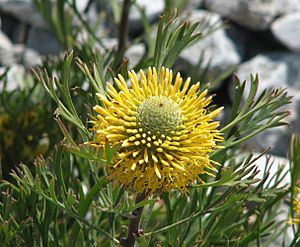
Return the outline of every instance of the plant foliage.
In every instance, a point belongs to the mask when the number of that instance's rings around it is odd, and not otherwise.
[[[113,246],[124,245],[129,223],[134,217],[133,212],[137,209],[144,208],[140,223],[141,233],[136,238],[137,246],[266,246],[277,240],[283,246],[299,246],[300,226],[287,224],[288,219],[297,216],[294,200],[297,196],[295,189],[299,184],[300,140],[296,134],[292,137],[287,164],[277,164],[272,158],[264,156],[267,150],[261,154],[242,153],[241,144],[265,130],[286,124],[285,119],[289,113],[282,108],[291,101],[285,89],[268,89],[258,95],[259,80],[258,75],[252,76],[250,82],[242,82],[235,76],[235,93],[229,113],[222,122],[222,131],[224,135],[223,149],[213,152],[211,158],[221,164],[215,178],[203,177],[206,183],[190,187],[187,197],[176,191],[148,198],[136,203],[137,195],[121,187],[113,180],[108,179],[106,172],[117,149],[106,146],[105,151],[96,150],[84,144],[91,136],[87,119],[94,114],[90,109],[98,102],[94,94],[106,95],[106,83],[119,73],[126,77],[128,62],[125,55],[128,47],[119,52],[116,48],[108,49],[102,39],[95,34],[95,26],[87,22],[76,6],[76,1],[32,0],[67,53],[63,57],[45,58],[41,68],[35,68],[28,80],[34,83],[10,92],[5,87],[7,71],[0,76],[4,86],[0,94],[0,150],[3,178],[0,185],[0,246]],[[215,26],[205,33],[205,21],[194,23],[183,22],[173,13],[169,12],[160,17],[158,26],[151,24],[145,16],[145,11],[133,1],[140,11],[145,32],[136,40],[144,38],[149,48],[133,69],[145,69],[151,65],[172,67],[183,49],[195,42],[199,42],[220,26]],[[121,7],[114,1],[109,1],[113,12],[113,19],[120,20]],[[166,1],[167,9],[180,6],[186,6],[186,1]],[[81,32],[88,33],[87,39],[79,42],[77,38]],[[22,155],[20,160],[14,160],[14,154],[26,152],[31,156]],[[46,151],[40,149],[46,136],[49,141]],[[246,84],[250,85],[250,92],[245,93]],[[32,136],[32,143],[28,144],[28,136]],[[156,35],[153,41],[152,33],[156,28]]]

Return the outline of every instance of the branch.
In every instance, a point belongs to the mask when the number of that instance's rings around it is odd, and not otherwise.
[[[123,49],[127,47],[128,26],[128,19],[129,11],[131,3],[131,0],[124,0],[123,3],[121,18],[119,24],[118,43],[118,53],[122,52]]]
[[[133,218],[131,220],[129,224],[129,228],[127,237],[123,242],[122,240],[121,244],[127,247],[134,247],[135,241],[135,236],[139,236],[140,234],[139,229],[139,225],[143,209],[143,207],[141,207],[136,209],[132,212],[132,214]],[[138,203],[142,201],[146,198],[146,194],[142,193],[143,194],[138,195],[135,203]]]

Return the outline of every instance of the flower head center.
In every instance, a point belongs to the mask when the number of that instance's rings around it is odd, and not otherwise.
[[[146,100],[138,107],[137,114],[137,118],[139,126],[140,126],[147,131],[151,131],[151,133],[156,134],[168,134],[173,131],[175,131],[177,127],[181,124],[182,118],[182,114],[179,105],[174,101],[170,98],[163,96],[152,96]]]

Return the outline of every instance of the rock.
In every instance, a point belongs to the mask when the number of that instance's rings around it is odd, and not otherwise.
[[[2,50],[6,50],[11,49],[13,45],[9,38],[0,30],[0,51]]]
[[[128,59],[129,61],[129,69],[131,69],[138,64],[138,63],[142,57],[145,52],[145,48],[144,44],[140,43],[141,44],[134,44],[129,47],[126,51],[124,55],[124,57]],[[115,38],[103,38],[102,41],[103,45],[109,50],[113,49],[117,49],[118,44],[118,40]],[[101,53],[105,52],[105,51],[102,46],[98,45],[100,44],[95,44],[95,48],[99,49]]]
[[[23,23],[28,24],[35,27],[44,28],[48,28],[48,26],[44,19],[34,5],[32,0],[0,0],[0,12],[2,12],[13,16],[19,20]],[[81,13],[86,9],[89,0],[75,0],[76,6],[79,12]],[[51,0],[51,4],[55,3],[57,1]],[[64,6],[68,6],[67,4]]]
[[[278,0],[255,0],[251,1],[245,0],[233,0],[229,1],[215,0],[205,0],[204,4],[206,8],[210,10],[218,13],[222,16],[227,18],[241,25],[254,30],[264,30],[268,29],[270,25],[274,18],[280,15],[291,12],[300,10],[300,2],[297,0],[284,0],[286,1]]]
[[[6,34],[12,43],[23,43],[25,38],[26,38],[26,35],[24,35],[26,32],[26,24],[21,24],[19,20],[11,16],[0,12],[1,26],[1,28],[2,32]]]
[[[187,4],[186,9],[191,10],[197,9],[202,7],[203,1],[204,0],[190,0],[186,2],[188,3]]]
[[[42,59],[40,55],[35,50],[28,48],[26,48],[23,53],[22,59],[21,62],[25,67],[32,67],[43,64],[42,63]]]
[[[118,43],[118,39],[114,38],[102,38],[102,43],[104,47],[108,50],[115,49],[117,49]],[[105,52],[105,49],[97,43],[95,43],[94,48],[95,48],[99,49],[101,53]]]
[[[300,52],[300,41],[299,37],[300,33],[300,12],[299,12],[291,14],[287,15],[286,15],[278,19],[272,23],[271,28],[272,32],[278,41],[280,42],[292,51],[299,52]]]
[[[137,5],[144,10],[147,17],[150,21],[155,19],[158,18],[159,14],[161,14],[164,10],[164,1],[162,0],[156,0],[154,4],[153,0],[137,0],[135,1],[136,5]],[[133,4],[130,10],[129,16],[129,20],[131,21],[140,21],[140,12],[138,8],[134,5]]]
[[[9,66],[15,63],[16,63],[20,62],[21,58],[22,55],[24,51],[24,47],[20,45],[15,45],[17,46],[12,46],[8,49],[1,49],[0,47],[0,64],[5,66]]]
[[[271,154],[277,155],[280,156],[286,156],[288,152],[290,140],[291,136],[293,132],[289,126],[279,126],[281,127],[271,128],[273,129],[268,129],[257,135],[245,143],[245,147],[249,150],[253,150],[258,152],[262,152],[267,148],[271,148],[269,152]]]
[[[151,23],[157,19],[158,19],[159,15],[163,13],[164,9],[164,0],[156,0],[155,3],[151,0],[137,0],[135,1],[136,5],[134,3],[131,7],[129,15],[129,29],[130,33],[134,34],[142,30],[143,28],[143,24],[141,19],[141,15],[140,10],[135,6],[137,5],[142,9],[144,10],[148,21]]]
[[[300,90],[300,73],[299,69],[300,65],[300,55],[287,52],[272,52],[261,54],[244,63],[238,68],[237,73],[241,80],[247,79],[248,81],[250,77],[250,73],[258,73],[260,80],[260,86],[258,90],[258,93],[262,92],[265,88],[272,87],[289,87],[291,93],[294,89],[296,91]]]
[[[6,76],[7,79],[6,88],[4,88],[8,91],[12,91],[22,87],[25,76],[25,67],[19,64],[14,64],[10,66]],[[2,75],[5,71],[8,68],[4,67],[0,67],[0,75]],[[0,81],[0,87],[2,91],[3,85],[3,81]]]
[[[36,66],[37,65],[41,65],[42,61],[42,60],[39,54],[35,51],[22,45],[14,45],[11,49],[7,50],[0,50],[0,64],[6,66],[10,66],[16,63],[18,63],[22,64],[26,67]]]
[[[187,62],[193,66],[198,66],[199,61],[201,60],[201,55],[203,60],[200,65],[200,69],[205,70],[208,65],[209,67],[209,73],[212,77],[216,77],[225,71],[229,69],[238,64],[241,60],[242,50],[243,50],[241,46],[238,48],[234,41],[230,39],[227,33],[224,29],[219,29],[196,43],[185,49],[180,55],[180,59],[183,59],[184,62]],[[209,30],[212,27],[217,23],[221,23],[221,18],[218,14],[212,13],[202,10],[196,10],[192,11],[188,11],[183,14],[189,21],[194,22],[203,20],[207,21],[208,25],[204,30],[196,30],[201,32],[205,35]]]
[[[58,54],[62,49],[61,45],[58,42],[50,30],[45,29],[36,27],[31,27],[28,33],[28,37],[26,43],[28,47],[33,49],[43,55],[50,54]]]
[[[287,174],[284,178],[278,185],[278,187],[284,186],[291,183],[290,182],[289,165],[289,160],[286,158],[279,156],[267,154],[266,154],[261,157],[255,162],[259,171],[260,171],[256,176],[256,178],[261,179],[264,177],[264,171],[266,167],[270,167],[269,174],[269,176],[266,182],[270,182],[270,186],[274,185],[275,179],[271,180],[278,170],[282,168],[283,169],[283,173],[287,172]],[[261,154],[259,153],[254,153],[253,157],[257,157]],[[268,162],[269,159],[269,164]]]
[[[125,57],[127,57],[129,61],[129,66],[127,66],[131,69],[136,66],[143,56],[145,52],[145,46],[142,44],[135,44],[131,46],[126,50]]]
[[[259,171],[255,178],[261,180],[267,176],[264,172],[267,168],[269,173],[267,178],[264,184],[264,189],[268,184],[268,188],[273,187],[277,181],[279,183],[274,187],[279,188],[285,188],[287,189],[291,182],[291,177],[289,169],[289,160],[283,157],[267,154],[265,154],[258,158],[262,153],[255,153],[254,151],[252,159],[257,159],[254,164],[256,165],[258,171]],[[273,209],[276,210],[276,221],[281,222],[281,221],[286,223],[289,219],[290,209],[289,203],[287,203],[285,198],[281,198],[278,202],[280,203]],[[290,244],[293,239],[293,231],[287,230],[285,234],[279,234],[278,237],[271,242],[268,242],[268,237],[261,242],[267,244],[264,246],[272,247],[281,247],[283,242],[288,246],[290,246]],[[241,162],[245,161],[249,154],[249,152],[242,152],[237,155],[237,161]],[[280,175],[282,179],[280,181],[275,179],[276,174],[280,170],[282,170],[281,175]],[[250,186],[254,187],[258,185],[258,182]],[[251,207],[251,203],[247,205]],[[251,218],[248,219],[251,220]]]
[[[292,103],[285,107],[286,110],[290,111],[291,115],[285,120],[291,123],[291,126],[283,126],[268,130],[258,135],[248,143],[251,147],[255,147],[259,149],[259,151],[269,146],[274,147],[271,151],[274,155],[286,156],[288,149],[290,137],[293,132],[298,131],[300,125],[299,120],[300,112],[299,108],[300,100],[299,94],[300,90],[300,73],[299,69],[300,65],[300,55],[287,52],[271,52],[258,55],[249,61],[241,65],[238,70],[237,73],[241,81],[245,80],[250,81],[250,73],[258,73],[260,81],[258,91],[258,96],[264,89],[272,87],[274,88],[283,87],[288,88],[288,94],[297,96],[292,99]],[[246,91],[249,91],[249,82]],[[244,96],[246,101],[247,92]]]
[[[298,12],[300,11],[300,1],[298,0],[284,0],[286,1],[278,0],[271,0],[271,2],[275,7],[276,5],[276,11],[278,16],[284,15],[289,13]]]
[[[298,93],[294,96],[292,100],[294,103],[293,102],[294,110],[293,112],[295,112],[297,117],[294,119],[293,124],[293,128],[294,132],[299,133],[300,133],[300,95],[298,90]]]
[[[31,0],[0,0],[0,12],[2,12],[13,16],[19,20],[23,23],[42,28],[46,28],[48,26],[47,25],[43,18],[37,10]]]
[[[86,9],[88,5],[89,1],[90,0],[75,0],[76,7],[80,13],[83,13]]]
[[[284,187],[286,188],[291,182],[291,177],[289,169],[289,160],[285,158],[278,156],[271,155],[267,154],[268,155],[264,155],[255,162],[259,171],[255,178],[261,179],[264,177],[264,173],[266,166],[270,168],[268,177],[265,183],[265,185],[269,183],[269,187],[274,185],[276,181],[274,177],[278,171],[282,169],[282,174],[286,174],[282,180],[276,186],[276,188]],[[280,222],[280,221],[284,222],[288,222],[290,212],[290,208],[289,204],[284,201],[286,200],[281,200],[279,205],[276,207],[277,211],[276,216],[276,221]],[[293,231],[286,230],[285,234],[279,234],[277,238],[273,241],[265,246],[272,247],[281,247],[283,242],[289,247],[293,239]],[[254,157],[256,157],[260,154],[255,152]]]
[[[21,63],[25,65],[27,67],[34,66],[40,64],[41,64],[41,59],[38,53],[31,49],[26,48],[22,45],[14,45],[5,34],[0,31],[0,65],[8,66],[12,65],[16,63]]]

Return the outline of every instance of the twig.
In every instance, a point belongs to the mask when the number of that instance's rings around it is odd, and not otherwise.
[[[118,43],[118,53],[120,53],[127,45],[128,27],[128,19],[129,11],[131,3],[131,0],[124,0],[123,3],[121,18],[119,24]]]
[[[134,247],[135,241],[135,236],[141,235],[140,234],[139,229],[139,225],[143,209],[143,207],[141,207],[136,209],[132,212],[132,214],[133,218],[131,220],[129,224],[128,234],[126,239],[122,242],[121,242],[124,246],[129,247]],[[142,193],[143,194],[138,195],[136,199],[136,204],[142,201],[146,198],[146,194]]]

